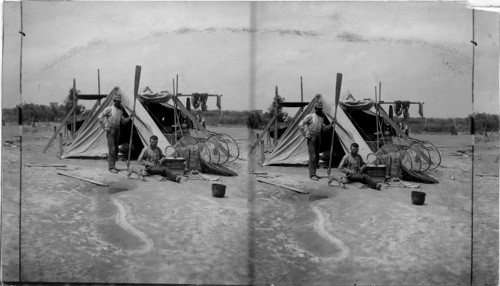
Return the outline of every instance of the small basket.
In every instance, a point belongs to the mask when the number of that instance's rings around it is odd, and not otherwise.
[[[411,194],[411,198],[412,204],[417,205],[423,205],[425,201],[425,199],[426,193],[418,191],[412,191]]]
[[[212,196],[215,197],[222,198],[225,196],[226,186],[227,185],[219,184],[214,183],[213,185],[212,183]]]

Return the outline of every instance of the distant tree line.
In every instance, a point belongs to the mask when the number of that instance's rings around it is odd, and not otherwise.
[[[466,133],[470,133],[470,117],[460,118],[413,118],[409,117],[405,122],[410,128],[410,132],[415,133],[450,133],[454,128],[457,132]],[[475,132],[478,134],[482,134],[486,129],[486,132],[494,132],[499,131],[500,119],[498,114],[476,113],[472,115],[474,118]]]
[[[231,111],[209,110],[206,111],[196,110],[191,111],[195,115],[200,115],[205,118],[207,126],[227,125],[232,126],[244,126],[254,129],[262,129],[274,117],[274,102],[264,114],[262,111]],[[410,133],[450,133],[454,128],[457,132],[464,133],[470,133],[470,117],[460,118],[414,118],[410,117],[404,121],[410,127]],[[60,122],[72,108],[72,95],[71,90],[63,105],[53,106],[39,105],[30,103],[22,105],[24,124],[28,124],[32,122]],[[474,113],[474,117],[476,134],[482,134],[485,130],[488,132],[494,132],[499,131],[500,120],[498,114]],[[9,109],[5,107],[2,111],[3,118],[5,122],[17,122],[18,118],[18,107]],[[89,112],[83,105],[77,105],[77,116],[81,119],[85,118]],[[278,122],[283,123],[288,114],[282,110],[278,109],[279,114],[278,118]],[[279,98],[280,102],[284,102],[284,98]]]
[[[69,112],[72,108],[73,104],[73,100],[72,89],[70,89],[67,97],[64,101],[63,105],[53,106],[42,105],[30,103],[18,105],[14,108],[2,108],[2,114],[3,122],[18,122],[18,108],[21,106],[23,118],[23,124],[29,124],[32,122],[60,122]],[[85,117],[89,112],[83,105],[77,104],[77,115],[79,119]],[[80,94],[80,91],[76,92]]]

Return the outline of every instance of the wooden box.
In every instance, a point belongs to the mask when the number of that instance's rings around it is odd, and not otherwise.
[[[176,171],[184,172],[185,166],[185,162],[186,162],[185,158],[168,158],[164,161],[163,165],[167,167],[176,173],[179,173]]]
[[[384,165],[375,166],[373,165],[367,165],[366,170],[365,168],[365,173],[376,180],[381,182],[385,181],[386,173],[386,166]]]

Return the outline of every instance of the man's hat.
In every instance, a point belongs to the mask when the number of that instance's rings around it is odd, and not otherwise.
[[[113,100],[116,101],[122,101],[122,97],[121,94],[117,93],[113,96]]]
[[[323,105],[321,101],[318,101],[316,102],[314,107],[317,108],[321,108],[322,110],[323,106]]]

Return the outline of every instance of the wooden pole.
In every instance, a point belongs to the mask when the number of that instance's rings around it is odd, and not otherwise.
[[[100,71],[98,68],[98,94],[100,95],[101,94],[100,91]]]
[[[184,106],[180,100],[181,99],[176,98],[177,106],[183,114],[185,114],[189,121],[190,119],[194,126],[206,136],[206,138],[210,137],[210,135],[206,130],[201,124],[202,123],[198,122],[191,112]],[[182,134],[182,129],[180,129],[181,131],[181,136]]]
[[[385,140],[383,132],[383,127],[382,120],[379,115],[379,119],[378,123],[379,127],[380,135],[382,138],[382,144],[384,144]],[[381,82],[379,82],[379,87],[378,94],[379,96],[377,102],[377,109],[378,111],[378,107],[380,100],[381,102]],[[380,147],[380,145],[376,145],[378,146],[379,149]]]
[[[333,155],[333,151],[335,134],[336,120],[337,110],[339,102],[341,88],[342,80],[342,75],[341,73],[337,73],[336,83],[335,102],[334,119],[334,123],[332,126],[332,136],[330,152],[329,159],[329,164],[327,172],[329,176],[331,172],[331,167]]]
[[[473,269],[474,263],[474,249],[473,245],[474,237],[474,180],[474,159],[475,161],[474,151],[475,137],[474,132],[471,132],[472,138],[472,152],[471,187],[471,245],[471,260],[470,268],[471,266],[470,277],[470,284],[473,285],[474,279],[473,281],[474,273]],[[472,103],[473,113],[474,111],[474,94],[475,56],[475,48],[476,44],[475,39],[475,28],[474,30],[475,22],[475,11],[476,10],[472,9],[472,72],[471,77],[472,75],[471,87]],[[475,128],[474,127],[474,116],[472,113],[471,118],[471,129]]]
[[[62,133],[59,133],[59,156],[62,157],[63,153],[63,138]]]
[[[268,123],[260,134],[258,138],[250,148],[249,154],[250,153],[251,155],[259,143],[260,141],[266,133],[268,133],[269,129],[277,118],[277,114],[275,114],[271,120]]]
[[[128,151],[127,170],[129,170],[131,153],[132,145],[133,132],[134,128],[135,116],[135,109],[137,98],[138,91],[141,73],[141,66],[136,66],[135,72],[134,87],[134,101],[132,114],[133,114],[131,127],[129,145]]]
[[[376,126],[375,127],[377,131],[376,130],[377,140],[377,146],[375,151],[379,150],[378,149],[378,111],[377,94],[377,86],[375,86],[375,122]]]
[[[301,89],[301,103],[303,103],[303,84],[302,77],[300,77]]]
[[[257,181],[259,182],[268,184],[276,186],[290,190],[300,193],[310,194],[309,193],[309,191],[305,191],[295,188],[281,184],[276,183],[268,181],[266,181],[258,179]]]
[[[381,82],[379,82],[379,95],[378,102],[382,101],[381,100]]]
[[[77,80],[73,79],[73,106],[75,107],[74,110],[73,117],[71,135],[72,133],[72,139],[75,139],[76,131],[76,115],[77,111],[76,107],[77,103],[76,96],[77,98],[76,89],[76,81]]]
[[[177,97],[179,93],[178,90],[178,74],[176,74],[176,82],[175,80],[176,85],[175,92],[175,96]],[[178,123],[181,133],[181,137],[182,135],[182,129],[180,125],[181,125],[178,115],[177,110],[176,111],[177,123]],[[176,128],[177,130],[177,125]],[[177,139],[177,136],[176,137]]]
[[[262,140],[260,141],[261,151],[261,164],[263,164],[265,160],[264,151],[264,140]]]
[[[277,117],[276,116],[276,121],[274,123],[274,146],[277,146],[278,136],[278,117]],[[276,85],[275,90],[275,106],[274,106],[275,111],[275,115],[277,116],[278,114],[278,88]]]
[[[376,117],[376,150],[374,151],[378,151],[379,147],[379,114],[378,109],[377,92],[377,88],[375,85],[375,99]]]
[[[177,143],[177,111],[176,96],[175,83],[175,79],[172,79],[173,88],[174,104],[174,142]]]
[[[59,175],[65,176],[77,179],[91,183],[95,184],[99,186],[102,186],[107,187],[110,185],[101,182],[95,181],[81,177],[73,175],[60,172],[57,172],[58,176]]]

